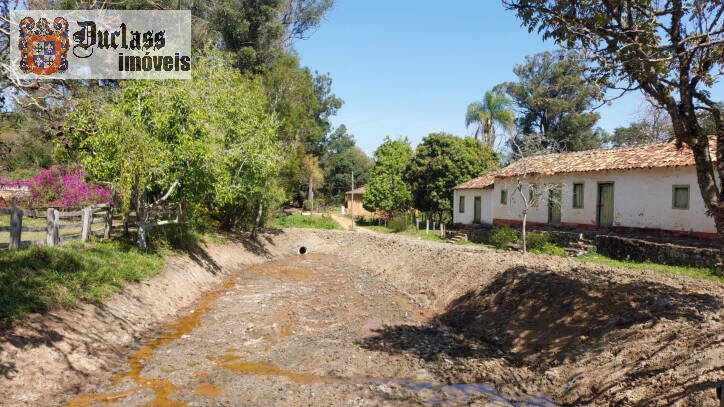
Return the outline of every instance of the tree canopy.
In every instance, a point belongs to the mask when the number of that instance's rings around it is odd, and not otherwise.
[[[549,147],[555,150],[576,151],[601,147],[602,140],[601,132],[593,128],[601,115],[591,110],[595,103],[603,99],[604,89],[588,81],[585,76],[586,66],[580,59],[569,53],[560,52],[545,52],[526,57],[526,62],[513,68],[514,73],[519,79],[515,82],[507,82],[497,85],[494,90],[503,91],[512,99],[519,113],[516,123],[519,134],[524,136],[532,134],[543,135],[552,142]]]
[[[412,147],[406,138],[394,139],[386,137],[382,144],[378,147],[374,154],[375,164],[370,171],[369,178],[363,199],[364,208],[371,211],[384,211],[388,216],[396,212],[400,212],[408,209],[412,203],[412,196],[404,175],[406,169],[413,155]]]
[[[71,137],[72,148],[63,153],[66,159],[80,161],[94,179],[110,183],[122,195],[124,210],[136,209],[141,195],[145,193],[155,197],[168,196],[193,204],[199,204],[211,199],[217,209],[239,205],[262,194],[278,171],[281,154],[276,138],[277,123],[268,115],[262,82],[245,77],[233,68],[229,56],[217,51],[211,51],[198,60],[192,72],[192,81],[124,81],[119,86],[119,92],[101,105],[84,99],[69,116],[68,121],[73,130]],[[104,114],[98,115],[99,108]]]
[[[465,121],[467,128],[475,124],[474,136],[476,140],[479,136],[485,145],[492,149],[496,147],[496,141],[495,126],[500,126],[506,131],[510,131],[514,124],[514,113],[511,108],[511,101],[502,94],[498,92],[487,91],[481,101],[477,101],[472,103],[468,106]]]
[[[499,160],[498,155],[488,146],[479,140],[471,138],[461,138],[445,133],[432,133],[423,139],[416,149],[415,154],[408,167],[406,177],[411,187],[414,200],[415,208],[427,212],[431,212],[436,215],[438,219],[443,219],[443,214],[452,212],[453,187],[461,183],[482,175],[498,168]]]
[[[345,126],[341,124],[328,138],[326,145],[326,150],[321,161],[321,165],[324,172],[325,182],[322,190],[329,197],[340,202],[344,199],[344,195],[351,187],[351,181],[352,173],[354,173],[356,185],[364,185],[368,182],[369,169],[374,165],[374,161],[355,145],[355,141],[352,135],[348,134]]]

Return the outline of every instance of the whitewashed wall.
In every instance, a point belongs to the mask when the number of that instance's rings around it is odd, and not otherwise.
[[[713,219],[705,215],[705,206],[698,186],[694,167],[670,168],[642,169],[622,171],[578,173],[565,174],[537,179],[531,182],[540,183],[561,183],[562,189],[561,222],[568,224],[596,225],[597,182],[614,182],[614,226],[660,229],[689,232],[717,233]],[[492,195],[493,219],[521,220],[523,204],[520,196],[515,190],[515,181],[511,179],[496,179]],[[689,209],[672,209],[673,185],[690,185],[690,198]],[[544,197],[537,208],[530,209],[528,216],[529,221],[544,223],[548,221],[547,197]],[[584,204],[582,209],[572,209],[573,183],[584,183]],[[503,206],[500,202],[501,189],[508,189],[508,204]]]
[[[493,218],[492,193],[493,189],[466,189],[462,190],[454,190],[453,207],[454,207],[453,216],[453,222],[463,224],[472,224],[474,219],[474,197],[479,196],[481,197],[481,223],[490,225],[492,224]],[[459,197],[461,196],[465,197],[465,213],[459,213]]]

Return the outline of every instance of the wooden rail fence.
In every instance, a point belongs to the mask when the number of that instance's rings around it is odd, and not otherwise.
[[[101,236],[105,239],[110,238],[111,231],[115,229],[123,229],[124,233],[128,233],[130,226],[138,229],[140,246],[145,247],[146,238],[145,233],[148,228],[179,223],[179,211],[177,207],[170,205],[145,209],[146,215],[140,218],[133,212],[124,220],[119,211],[114,212],[114,206],[104,204],[89,206],[76,211],[60,211],[54,208],[48,208],[42,211],[27,210],[18,208],[12,199],[10,209],[0,208],[0,215],[10,215],[10,226],[0,226],[0,233],[9,233],[10,237],[8,243],[0,243],[0,249],[15,250],[19,248],[34,245],[40,245],[55,246],[63,242],[74,240],[88,241],[91,235]],[[46,226],[23,226],[23,218],[38,218],[46,220]],[[23,233],[37,233],[45,231],[45,239],[27,240],[22,240]],[[60,230],[80,229],[80,233],[61,235]],[[93,229],[93,225],[103,224],[102,228]],[[122,224],[113,225],[113,221],[122,221]],[[175,219],[162,219],[175,215]],[[61,224],[61,219],[67,220]]]

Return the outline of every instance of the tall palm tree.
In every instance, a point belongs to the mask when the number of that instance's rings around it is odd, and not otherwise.
[[[512,128],[514,123],[514,114],[511,108],[511,102],[506,96],[501,93],[486,91],[483,100],[474,102],[468,106],[465,121],[466,126],[476,125],[474,135],[476,139],[480,136],[484,144],[492,149],[494,147],[496,139],[495,130],[495,125],[502,127],[509,132]]]

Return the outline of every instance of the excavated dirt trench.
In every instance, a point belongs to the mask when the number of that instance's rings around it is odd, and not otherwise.
[[[15,327],[15,338],[40,322],[53,325],[54,339],[38,340],[12,350],[13,342],[0,338],[0,363],[13,364],[14,371],[0,379],[0,405],[126,406],[355,405],[671,405],[718,406],[714,388],[724,377],[723,285],[640,272],[613,269],[560,258],[497,252],[483,248],[462,247],[421,241],[405,237],[331,231],[289,230],[264,236],[259,245],[244,241],[209,248],[192,263],[182,260],[147,285],[159,289],[171,278],[192,281],[187,289],[198,292],[216,286],[200,298],[178,297],[182,291],[165,292],[167,305],[154,309],[153,289],[146,293],[133,286],[94,312],[97,319],[82,322],[97,332],[95,346],[79,339],[61,322],[87,310],[66,311],[50,316],[37,316]],[[214,271],[191,278],[184,273],[183,265]],[[144,304],[152,309],[146,318],[139,314]],[[303,256],[296,253],[302,244],[310,251]],[[102,335],[104,331],[128,334],[124,336]],[[53,357],[36,360],[48,351]]]

